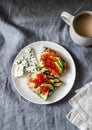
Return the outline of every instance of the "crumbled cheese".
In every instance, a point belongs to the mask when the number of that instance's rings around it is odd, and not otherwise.
[[[23,76],[26,72],[36,72],[37,70],[37,62],[34,52],[33,48],[29,47],[27,49],[26,47],[24,51],[23,49],[23,54],[19,57],[15,64],[14,76],[17,77]]]

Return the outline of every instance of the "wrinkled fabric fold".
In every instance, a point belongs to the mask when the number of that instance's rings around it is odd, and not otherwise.
[[[75,125],[81,130],[91,130],[92,128],[92,81],[89,83],[88,83],[80,89],[76,91],[76,95],[72,98],[69,100],[69,103],[73,108],[69,113],[67,116],[67,119]]]

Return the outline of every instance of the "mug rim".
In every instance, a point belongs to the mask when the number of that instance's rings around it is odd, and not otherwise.
[[[75,28],[74,27],[74,20],[79,16],[83,14],[91,14],[92,16],[92,11],[82,11],[77,14],[75,16],[72,22],[72,25],[74,30],[77,35],[83,38],[87,38],[91,39],[92,37],[91,35],[91,37],[89,36],[83,36],[76,32]]]

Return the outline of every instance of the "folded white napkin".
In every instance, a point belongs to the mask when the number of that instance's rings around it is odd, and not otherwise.
[[[76,93],[76,95],[72,98],[69,100],[69,104],[74,108],[68,113],[67,118],[67,119],[81,130],[92,130],[92,80],[91,82],[86,84],[86,85],[79,89],[75,91]]]

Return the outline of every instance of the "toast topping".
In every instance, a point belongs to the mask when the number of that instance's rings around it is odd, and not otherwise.
[[[49,83],[50,82],[48,78],[42,73],[38,73],[36,76],[36,78],[32,79],[31,77],[29,80],[30,83],[34,83],[36,85],[34,87],[36,88],[40,86],[42,84]]]
[[[56,64],[56,60],[57,62],[56,56],[55,58],[53,54],[51,54],[45,53],[47,54],[43,54],[41,58],[43,66],[47,68],[52,74],[53,76],[57,76],[59,73],[59,69],[57,65]]]

